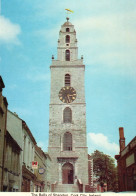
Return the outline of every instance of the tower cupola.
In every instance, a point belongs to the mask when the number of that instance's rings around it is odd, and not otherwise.
[[[78,59],[78,49],[77,45],[76,32],[74,28],[74,24],[73,26],[71,22],[69,22],[69,18],[67,16],[66,20],[68,20],[62,25],[59,33],[58,48],[57,47],[58,51],[58,60],[63,61],[73,61]]]

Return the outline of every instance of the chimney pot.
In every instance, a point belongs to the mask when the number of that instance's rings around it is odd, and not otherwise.
[[[120,137],[119,141],[120,145],[120,154],[121,152],[125,147],[125,141],[124,132],[124,128],[123,127],[119,127],[119,133]]]

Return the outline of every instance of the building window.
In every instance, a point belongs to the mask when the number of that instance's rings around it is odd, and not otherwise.
[[[70,43],[70,36],[68,35],[66,35],[66,43]]]
[[[70,50],[66,50],[65,53],[65,57],[66,61],[70,61]]]
[[[66,107],[63,112],[63,122],[66,123],[71,123],[72,121],[72,110],[68,107]]]
[[[68,132],[67,131],[64,135],[63,142],[63,150],[66,151],[72,151],[72,134]]]
[[[65,76],[65,86],[70,86],[70,76],[71,75],[67,74]]]
[[[68,28],[66,28],[66,32],[70,32],[70,29]]]

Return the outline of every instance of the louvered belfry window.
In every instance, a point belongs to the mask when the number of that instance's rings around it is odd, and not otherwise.
[[[68,132],[67,131],[64,135],[63,142],[63,150],[66,151],[72,151],[72,134]]]
[[[66,107],[63,112],[63,122],[66,123],[71,123],[72,121],[72,110],[68,107]]]
[[[70,61],[70,50],[66,50],[65,53],[65,57],[66,61]]]
[[[66,28],[66,32],[70,32],[70,29],[68,28]]]
[[[70,36],[68,35],[66,35],[66,43],[70,43]]]
[[[70,86],[70,76],[71,75],[67,74],[65,76],[65,86]]]

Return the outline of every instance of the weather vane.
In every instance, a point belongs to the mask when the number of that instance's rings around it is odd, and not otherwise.
[[[68,18],[68,14],[73,13],[75,12],[69,9],[65,9],[67,12],[67,16]]]

